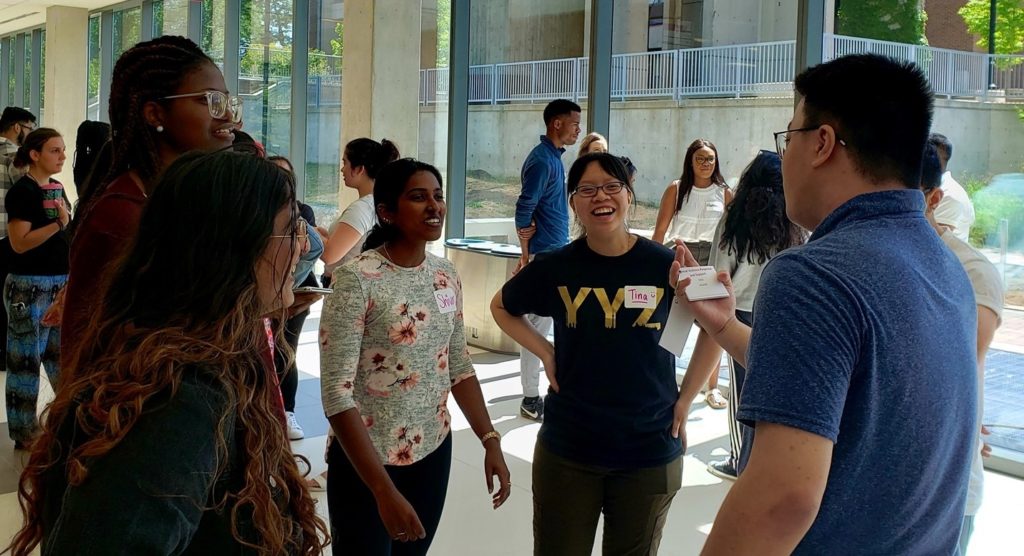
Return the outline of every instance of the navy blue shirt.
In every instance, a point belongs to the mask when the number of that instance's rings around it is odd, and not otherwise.
[[[531,221],[536,223],[536,231],[529,244],[531,255],[561,247],[568,243],[569,211],[564,168],[561,158],[566,149],[556,148],[548,136],[540,136],[540,142],[530,153],[524,162],[521,174],[522,190],[516,204],[515,223],[517,228],[529,228]]]
[[[963,516],[972,453],[976,436],[976,305],[966,272],[923,216],[924,200],[920,190],[898,190],[859,195],[827,216],[806,245],[785,250],[770,261],[764,270],[754,308],[754,324],[748,354],[749,369],[736,418],[747,423],[770,422],[801,429],[835,442],[828,480],[818,515],[794,554],[876,554],[880,555],[955,554]]]
[[[667,464],[682,454],[682,441],[671,436],[674,405],[678,397],[673,355],[658,345],[674,292],[668,283],[668,271],[674,257],[669,249],[641,237],[627,253],[617,257],[606,257],[591,251],[584,238],[541,256],[527,266],[504,286],[502,293],[503,307],[513,315],[535,314],[554,318],[556,377],[561,391],[546,393],[544,422],[537,437],[550,452],[580,463],[617,469],[636,469]],[[646,286],[655,292],[648,309],[630,301],[631,286]]]

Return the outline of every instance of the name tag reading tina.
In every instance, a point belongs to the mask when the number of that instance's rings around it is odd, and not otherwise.
[[[625,286],[625,308],[653,309],[657,307],[657,288],[654,286]]]
[[[446,288],[434,291],[435,300],[438,308],[442,314],[450,313],[455,311],[457,301],[455,293],[452,288]]]

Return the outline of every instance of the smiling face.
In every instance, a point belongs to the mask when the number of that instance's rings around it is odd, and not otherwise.
[[[695,177],[704,180],[709,180],[714,173],[718,163],[715,151],[709,147],[705,146],[695,150],[691,160]]]
[[[437,178],[430,171],[417,171],[408,179],[403,193],[398,197],[397,210],[391,211],[383,205],[378,206],[379,215],[385,220],[392,222],[400,231],[404,239],[414,241],[435,241],[441,237],[446,208],[443,191]]]
[[[157,136],[179,153],[195,150],[212,151],[231,146],[234,139],[234,131],[238,125],[230,121],[230,110],[222,118],[216,119],[211,116],[206,97],[201,95],[162,101],[163,105],[148,116],[149,123],[154,127],[163,125],[164,131]],[[177,90],[168,93],[169,96],[213,91],[228,93],[222,72],[212,63],[203,63],[184,77]]]
[[[597,161],[588,164],[580,179],[579,184],[570,198],[570,203],[581,226],[585,229],[587,234],[593,236],[608,235],[619,233],[626,228],[625,221],[633,198],[627,187],[621,185],[616,193],[608,193],[607,188],[615,189],[615,184],[623,184],[620,180],[606,172]],[[587,196],[591,191],[595,192],[593,196]]]
[[[65,148],[65,143],[60,136],[51,138],[44,143],[40,151],[31,151],[30,155],[32,160],[32,164],[41,172],[51,176],[60,173],[66,159]]]

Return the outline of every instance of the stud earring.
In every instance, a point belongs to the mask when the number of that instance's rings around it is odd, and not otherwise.
[[[159,125],[155,128],[158,133],[162,133],[164,131],[164,127],[161,125]]]

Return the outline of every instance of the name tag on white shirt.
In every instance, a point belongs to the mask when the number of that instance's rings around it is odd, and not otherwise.
[[[653,309],[657,307],[657,292],[655,286],[626,286],[625,291],[625,308]]]
[[[434,295],[437,306],[441,313],[444,314],[450,313],[455,311],[457,301],[455,293],[452,288],[445,288],[443,289],[434,291]]]

